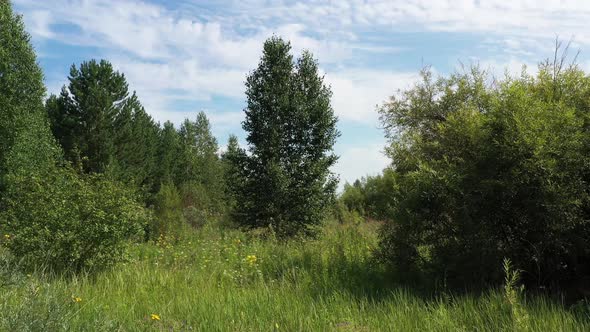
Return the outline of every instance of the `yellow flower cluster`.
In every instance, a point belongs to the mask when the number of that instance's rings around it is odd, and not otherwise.
[[[5,234],[4,237],[6,240],[10,240],[11,236],[10,234]]]
[[[256,263],[257,259],[258,258],[254,255],[248,255],[246,258],[246,262],[250,264],[250,265],[254,265]]]
[[[82,298],[78,297],[72,296],[72,301],[76,303],[78,303],[82,302]]]
[[[161,317],[157,314],[152,313],[150,316],[151,320],[158,321],[162,320],[161,319]]]

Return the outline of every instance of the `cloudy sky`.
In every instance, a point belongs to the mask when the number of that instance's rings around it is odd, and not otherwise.
[[[389,163],[381,152],[385,144],[375,108],[398,90],[411,86],[422,66],[429,65],[441,76],[457,69],[459,65],[477,63],[499,75],[506,71],[519,72],[523,64],[534,70],[537,63],[551,55],[556,35],[566,42],[573,38],[573,47],[582,51],[578,61],[587,68],[590,50],[590,1],[576,0],[311,0],[304,1],[274,0],[13,0],[16,10],[22,13],[44,70],[49,93],[57,93],[65,82],[70,66],[92,58],[107,59],[126,75],[132,90],[136,90],[147,111],[159,122],[170,120],[177,123],[201,110],[207,113],[220,144],[225,144],[230,133],[236,133],[243,140],[241,124],[245,102],[243,83],[248,72],[257,66],[264,40],[274,34],[290,39],[295,55],[308,48],[317,57],[333,92],[332,105],[340,120],[339,125],[342,135],[335,149],[341,160],[335,169],[343,181],[351,181],[363,175],[377,173]]]

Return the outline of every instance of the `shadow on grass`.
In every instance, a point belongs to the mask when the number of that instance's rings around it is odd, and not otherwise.
[[[401,303],[401,299],[408,299],[416,304],[433,310],[452,304],[459,312],[464,308],[469,308],[478,314],[483,321],[491,323],[494,319],[494,310],[506,319],[512,319],[512,307],[505,295],[501,285],[475,289],[447,289],[444,282],[433,282],[420,274],[388,269],[386,265],[375,259],[373,254],[359,254],[359,247],[367,244],[345,234],[340,234],[335,238],[302,245],[293,251],[298,254],[281,256],[282,262],[273,265],[266,276],[272,279],[282,280],[287,284],[293,285],[315,299],[320,300],[339,295],[353,298],[359,302],[375,304]],[[536,313],[547,311],[562,312],[572,314],[575,320],[586,325],[590,325],[590,302],[578,302],[574,307],[549,295],[529,293],[523,299],[523,304]]]

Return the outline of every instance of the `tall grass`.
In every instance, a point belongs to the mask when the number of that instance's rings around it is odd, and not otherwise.
[[[584,315],[584,309],[574,312],[543,298],[508,297],[508,291],[502,289],[477,296],[473,295],[427,297],[392,283],[385,270],[370,257],[376,243],[374,224],[356,226],[329,225],[318,239],[283,243],[209,225],[177,242],[162,238],[155,244],[143,244],[135,246],[129,261],[112,270],[96,276],[59,277],[46,275],[41,272],[28,275],[18,272],[7,264],[1,267],[0,302],[0,331],[301,331],[512,331],[516,327],[529,331],[590,331],[590,317]],[[526,325],[515,321],[526,314]]]

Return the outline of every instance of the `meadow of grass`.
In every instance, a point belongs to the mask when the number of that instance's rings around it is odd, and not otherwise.
[[[375,224],[368,223],[359,225],[328,225],[317,239],[285,243],[211,225],[187,234],[180,240],[161,239],[157,243],[135,245],[127,262],[95,276],[57,277],[40,272],[28,274],[17,271],[6,262],[0,269],[0,331],[308,331],[590,331],[589,307],[568,308],[542,297],[514,298],[504,288],[478,295],[452,295],[448,293],[426,296],[408,288],[396,285],[383,267],[372,259],[372,253],[377,243]]]

